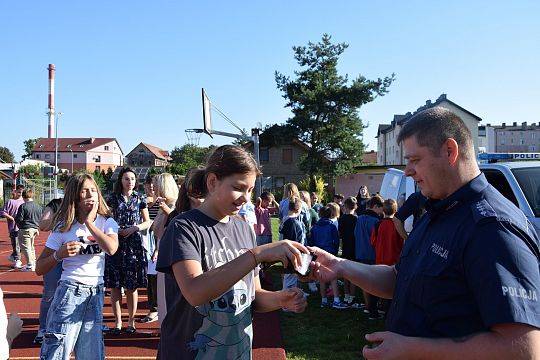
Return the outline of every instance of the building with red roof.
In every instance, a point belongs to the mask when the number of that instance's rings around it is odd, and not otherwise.
[[[71,173],[80,170],[85,170],[90,172],[103,170],[106,171],[110,168],[114,171],[117,166],[123,166],[124,162],[124,155],[119,143],[115,138],[58,138],[58,167],[61,169],[67,169]],[[32,159],[45,161],[54,166],[55,160],[56,138],[40,138],[33,148],[32,155]]]

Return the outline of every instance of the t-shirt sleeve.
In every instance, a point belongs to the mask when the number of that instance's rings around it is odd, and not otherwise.
[[[540,327],[540,284],[539,261],[526,245],[521,233],[510,224],[492,221],[478,226],[464,251],[464,270],[470,288],[474,295],[483,320],[486,326],[490,327],[497,324],[510,323],[522,323]]]
[[[148,207],[146,198],[145,197],[141,197],[139,205],[139,210],[142,210],[147,208]]]
[[[108,235],[111,234],[117,234],[119,229],[119,227],[117,223],[114,219],[114,218],[111,217],[107,219],[104,225],[103,232]]]
[[[403,204],[400,208],[395,215],[395,217],[399,219],[400,221],[405,222],[406,219],[413,215],[415,210],[419,205],[419,197],[417,193],[413,193]]]
[[[55,251],[59,249],[63,244],[62,239],[62,233],[58,232],[51,232],[46,241],[46,242],[45,246]]]
[[[156,269],[161,272],[168,273],[172,273],[172,265],[179,261],[188,260],[195,260],[201,263],[201,240],[194,230],[188,219],[183,218],[177,219],[172,221],[166,229],[165,233],[161,239],[159,245],[159,254]]]

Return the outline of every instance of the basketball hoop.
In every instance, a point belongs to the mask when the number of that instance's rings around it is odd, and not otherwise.
[[[201,129],[186,129],[185,131],[187,139],[189,144],[193,146],[198,146],[199,144],[200,139],[201,135],[204,131]]]

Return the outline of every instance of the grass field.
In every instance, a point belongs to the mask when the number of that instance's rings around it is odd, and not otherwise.
[[[298,314],[281,312],[281,319],[282,333],[288,360],[306,360],[311,359],[318,360],[337,359],[342,360],[362,358],[361,351],[366,342],[364,338],[365,334],[382,330],[384,326],[383,321],[370,321],[362,311],[353,309],[347,310],[338,310],[320,307],[321,299],[319,293],[308,296],[308,307],[304,313]],[[275,242],[278,237],[278,219],[272,219],[272,226]],[[273,280],[275,284],[280,282],[280,274],[273,274]]]

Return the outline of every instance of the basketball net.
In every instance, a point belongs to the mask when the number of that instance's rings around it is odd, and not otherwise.
[[[199,143],[201,135],[203,131],[200,129],[186,129],[185,132],[187,139],[189,144],[193,146],[199,146]]]

